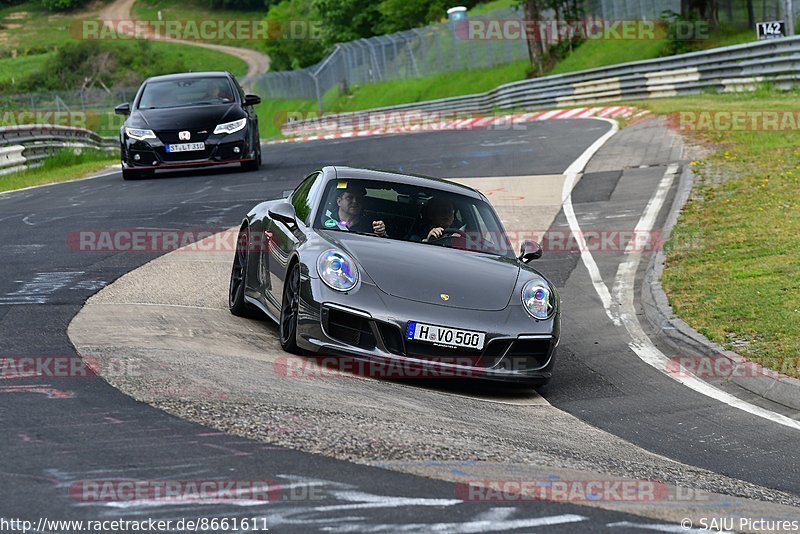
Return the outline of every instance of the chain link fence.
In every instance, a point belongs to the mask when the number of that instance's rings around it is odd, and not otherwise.
[[[291,98],[318,99],[333,87],[339,86],[343,89],[348,85],[373,83],[382,81],[417,78],[458,69],[490,67],[525,60],[529,57],[525,40],[492,39],[480,40],[464,38],[455,23],[443,23],[391,34],[337,44],[329,55],[318,64],[300,70],[266,73],[255,80],[257,91],[270,98]],[[520,18],[520,13],[515,8],[492,13],[490,18],[499,19]]]

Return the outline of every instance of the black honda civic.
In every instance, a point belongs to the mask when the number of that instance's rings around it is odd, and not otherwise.
[[[119,105],[114,109],[117,114],[128,115],[120,130],[121,161],[123,178],[129,180],[152,175],[155,170],[239,163],[246,170],[257,170],[262,162],[257,117],[253,106],[261,102],[260,97],[245,93],[233,75],[226,72],[196,72],[152,77],[144,81],[132,102]]]

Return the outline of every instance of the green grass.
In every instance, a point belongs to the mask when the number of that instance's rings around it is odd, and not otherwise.
[[[205,2],[194,0],[137,0],[132,9],[132,16],[139,20],[158,21],[158,12],[161,11],[162,20],[195,21],[198,25],[203,21],[263,21],[266,17],[267,10],[248,11],[221,9],[210,10]],[[251,38],[234,40],[222,38],[208,41],[208,42],[255,49],[260,51],[264,51],[263,41]]]
[[[0,59],[0,83],[19,80],[29,74],[42,68],[47,59],[52,53],[39,54],[28,56],[21,56],[14,58],[4,58]]]
[[[633,41],[629,40],[599,39],[597,40],[588,40],[583,43],[572,53],[550,70],[548,74],[560,74],[629,62],[654,58],[659,56],[666,43],[665,39],[657,39]]]
[[[667,258],[663,282],[671,304],[678,315],[714,342],[773,369],[800,377],[797,367],[800,353],[800,198],[797,192],[800,185],[800,125],[782,131],[743,129],[684,130],[692,142],[712,147],[713,153],[703,161],[691,162],[698,178],[691,198],[684,208],[667,248]],[[800,108],[800,92],[783,93],[762,89],[753,93],[698,96],[650,101],[637,104],[668,116],[676,127],[688,126],[704,112],[794,111]]]
[[[453,71],[423,78],[385,82],[351,87],[351,94],[338,96],[324,107],[326,111],[350,111],[397,104],[413,102],[484,92],[506,83],[524,79],[528,68],[528,61],[523,61],[491,68]]]
[[[316,112],[317,106],[317,101],[296,99],[297,100],[283,100],[264,98],[261,104],[257,105],[256,109],[259,119],[259,131],[262,139],[267,139],[281,135],[280,127],[285,121],[288,113],[299,112],[305,116],[309,112]]]
[[[494,11],[508,9],[518,6],[520,1],[516,0],[493,0],[493,1],[481,3],[470,9],[467,11],[468,16],[487,15]]]
[[[242,76],[246,74],[247,70],[247,63],[243,60],[232,55],[209,49],[188,45],[154,41],[152,44],[155,49],[160,50],[174,58],[180,59],[189,70],[196,71],[228,71],[237,76]]]
[[[118,158],[106,152],[94,150],[84,150],[81,154],[77,155],[70,150],[65,150],[45,160],[42,166],[17,173],[13,173],[0,176],[0,191],[6,191],[38,185],[72,180],[85,177],[118,162]]]

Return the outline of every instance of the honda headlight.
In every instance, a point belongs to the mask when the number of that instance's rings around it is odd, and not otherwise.
[[[126,127],[125,130],[126,135],[131,138],[136,140],[155,139],[156,137],[155,133],[152,130],[146,129],[130,128]]]
[[[242,130],[246,126],[247,118],[243,118],[238,120],[230,122],[217,125],[214,130],[213,134],[228,134],[236,132]]]
[[[355,263],[346,255],[336,250],[331,249],[322,253],[318,258],[317,269],[320,277],[324,283],[332,289],[344,292],[352,290],[358,282],[359,275]]]
[[[528,313],[533,317],[540,320],[548,319],[554,310],[554,296],[552,291],[544,280],[538,279],[527,282],[523,288],[521,297],[523,305]]]

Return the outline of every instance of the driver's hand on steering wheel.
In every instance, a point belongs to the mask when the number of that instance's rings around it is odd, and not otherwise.
[[[441,227],[433,227],[429,232],[425,240],[423,241],[428,241],[432,239],[437,239],[443,235],[444,229]]]

